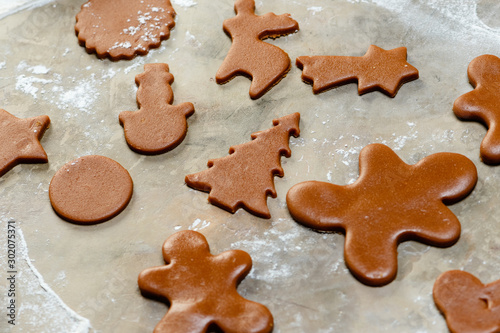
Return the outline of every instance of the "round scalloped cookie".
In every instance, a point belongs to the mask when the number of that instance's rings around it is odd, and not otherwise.
[[[81,6],[81,10],[76,16],[75,30],[80,44],[85,47],[88,53],[96,53],[99,58],[107,57],[112,60],[131,59],[137,55],[144,55],[148,53],[149,49],[159,47],[162,40],[168,39],[171,30],[175,25],[174,18],[176,14],[169,0],[144,0],[140,1],[118,0],[90,0]]]

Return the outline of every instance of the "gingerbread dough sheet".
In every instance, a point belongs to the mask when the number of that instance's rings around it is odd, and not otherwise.
[[[251,256],[254,267],[236,289],[243,298],[266,305],[274,317],[274,333],[303,332],[349,332],[448,333],[446,321],[435,306],[432,295],[433,284],[442,272],[459,269],[472,273],[484,284],[499,280],[500,169],[481,162],[478,148],[487,131],[480,123],[459,121],[452,110],[455,99],[473,89],[468,81],[467,68],[472,59],[487,53],[500,57],[500,18],[496,1],[476,0],[451,1],[256,0],[255,14],[288,13],[300,25],[300,32],[264,41],[285,51],[293,63],[286,77],[260,98],[253,101],[248,94],[250,79],[238,76],[225,85],[217,85],[214,77],[231,47],[231,39],[222,31],[223,20],[235,18],[234,0],[169,0],[178,15],[169,38],[143,56],[117,61],[101,60],[80,46],[74,32],[75,17],[86,0],[42,0],[43,4],[0,18],[0,108],[24,119],[40,115],[50,116],[50,126],[41,141],[49,162],[16,166],[0,177],[0,237],[5,240],[8,220],[16,220],[19,269],[16,326],[6,332],[152,332],[169,309],[164,304],[141,296],[136,280],[142,270],[163,264],[161,246],[166,239],[180,230],[196,230],[207,238],[213,255],[240,248]],[[361,149],[375,142],[387,145],[407,164],[414,164],[429,155],[444,152],[460,153],[476,164],[479,178],[474,191],[465,199],[448,207],[461,223],[460,239],[451,247],[439,248],[412,241],[399,244],[397,279],[380,288],[367,287],[353,278],[344,261],[345,235],[318,233],[293,221],[286,206],[286,194],[293,185],[312,180],[344,185],[355,182],[359,174],[358,160]],[[249,142],[252,133],[270,128],[273,119],[300,112],[300,137],[290,139],[291,158],[281,158],[284,177],[274,177],[277,198],[267,200],[271,219],[258,218],[241,209],[231,214],[207,202],[208,193],[190,189],[184,182],[185,176],[207,169],[207,160],[228,155],[228,147]],[[132,200],[120,214],[103,223],[85,226],[66,222],[56,215],[48,199],[49,182],[60,167],[78,156],[103,155],[121,164],[129,173],[134,183]],[[136,76],[144,72],[144,64],[167,63],[173,76],[174,105],[191,102],[197,111],[187,119],[188,133],[180,145],[163,155],[139,155],[128,147],[118,117],[123,110],[138,111]],[[358,95],[355,83],[314,95],[301,78],[302,72],[294,63],[298,56],[327,54],[353,56],[365,54],[371,44],[387,50],[407,46],[409,63],[419,70],[420,78],[402,86],[393,99],[379,92]],[[7,261],[6,241],[0,241],[0,268]],[[7,273],[0,269],[0,294],[5,295]],[[3,304],[0,310],[0,332],[5,327]]]

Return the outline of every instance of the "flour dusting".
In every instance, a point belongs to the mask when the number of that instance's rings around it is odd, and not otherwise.
[[[6,1],[0,1],[0,19],[16,13],[23,10],[39,7],[54,1],[55,0],[10,0]]]
[[[232,243],[230,248],[243,250],[249,253],[255,262],[262,268],[253,270],[247,275],[251,278],[271,282],[283,281],[293,276],[301,266],[299,263],[303,263],[303,254],[318,247],[318,237],[312,235],[306,230],[294,222],[287,218],[279,218],[271,222],[272,228],[260,234],[245,238]],[[339,256],[328,258],[330,266],[321,268],[331,273],[346,270],[340,263],[344,261],[339,253]],[[288,260],[278,260],[275,258],[284,258],[285,256]]]
[[[198,231],[207,228],[211,223],[211,222],[197,218],[188,228],[188,230]],[[177,230],[179,229],[174,229]]]
[[[40,99],[46,102],[53,104],[61,110],[76,109],[91,114],[95,113],[94,105],[100,95],[99,87],[115,75],[117,71],[112,69],[104,70],[99,76],[94,73],[79,75],[65,77],[42,65],[31,66],[22,60],[17,67],[17,72],[15,89],[23,93],[29,95],[35,100]],[[72,117],[72,113],[66,113],[66,118]],[[90,70],[90,67],[84,70]]]
[[[397,13],[400,19],[418,23],[415,27],[423,29],[424,34],[429,36],[430,33],[435,33],[441,37],[442,32],[446,31],[457,40],[468,40],[473,35],[481,36],[482,40],[478,40],[479,43],[486,42],[483,38],[487,35],[497,42],[500,40],[499,29],[493,29],[480,20],[477,14],[477,0],[455,0],[445,1],[431,0],[421,1],[416,5],[414,1],[410,0],[373,0],[373,3],[385,8],[390,11]],[[446,29],[443,25],[445,21],[453,22],[453,30]],[[437,13],[448,20],[443,20],[437,19],[437,15],[428,15],[429,10],[433,13]],[[409,7],[414,9],[409,11]]]
[[[307,10],[312,12],[313,16],[314,15],[322,11],[323,9],[322,7],[318,6],[310,6],[312,7],[308,7]]]
[[[21,229],[17,225],[16,234],[16,266],[17,270],[16,277],[16,285],[18,286],[16,299],[18,303],[17,317],[16,322],[23,322],[23,328],[35,333],[42,326],[45,333],[57,333],[61,332],[82,333],[88,333],[92,328],[88,319],[82,317],[68,307],[50,287],[44,280],[41,275],[34,266],[28,254],[28,248]],[[0,267],[6,267],[7,259],[7,252],[4,248],[0,253]],[[0,224],[5,231],[6,229],[4,220],[0,220]]]
[[[175,5],[186,8],[195,6],[196,4],[197,6],[197,2],[193,0],[172,0],[172,3]]]

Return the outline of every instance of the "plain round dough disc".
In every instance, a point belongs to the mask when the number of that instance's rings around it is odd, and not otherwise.
[[[64,165],[52,178],[49,188],[49,195],[52,206],[59,216],[69,221],[80,224],[93,224],[103,222],[119,214],[127,205],[131,198],[133,190],[133,183],[128,171],[115,161],[107,157],[95,155],[90,155],[79,158]]]

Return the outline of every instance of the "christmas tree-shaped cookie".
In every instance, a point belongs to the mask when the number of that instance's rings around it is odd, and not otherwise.
[[[209,161],[207,170],[186,176],[185,180],[188,186],[198,190],[209,192],[209,202],[232,213],[241,208],[259,217],[270,218],[270,214],[267,204],[267,195],[276,198],[277,194],[275,188],[273,179],[276,174],[281,177],[285,174],[280,164],[281,154],[289,158],[291,154],[289,143],[290,134],[296,137],[300,134],[299,125],[300,113],[295,113],[278,119],[273,120],[274,127],[251,135],[252,141],[239,145],[231,147],[229,151],[229,156]]]
[[[185,137],[187,130],[187,123],[186,118],[190,116],[194,113],[194,108],[193,104],[188,102],[177,105],[172,105],[174,97],[171,85],[174,80],[173,76],[169,71],[168,65],[163,63],[145,64],[145,72],[136,76],[136,82],[139,86],[137,93],[137,102],[139,106],[139,111],[125,111],[120,113],[119,118],[120,123],[124,128],[125,137],[128,144],[131,149],[139,153],[146,154],[159,154],[171,150],[181,143]]]

